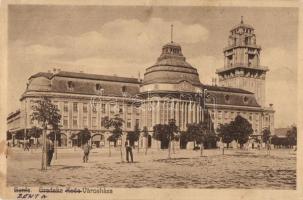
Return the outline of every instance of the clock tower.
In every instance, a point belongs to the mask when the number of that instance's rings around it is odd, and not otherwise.
[[[256,36],[254,32],[254,28],[250,25],[244,24],[242,16],[241,19],[241,23],[237,25],[231,29],[230,34],[228,38],[228,43],[227,47],[223,49],[224,55],[224,67],[216,71],[219,77],[219,85],[221,86],[239,88],[249,91],[254,93],[258,102],[260,106],[265,106],[265,79],[268,68],[260,65],[260,56],[261,48],[256,42]]]

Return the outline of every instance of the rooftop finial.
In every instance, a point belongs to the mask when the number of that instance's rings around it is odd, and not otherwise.
[[[243,16],[241,16],[241,24],[243,24]]]
[[[171,24],[171,43],[173,43],[173,24]]]

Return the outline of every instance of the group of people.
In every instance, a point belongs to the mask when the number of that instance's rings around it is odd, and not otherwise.
[[[47,161],[47,165],[50,167],[54,152],[54,142],[48,137],[46,141],[46,147]],[[132,146],[131,146],[129,141],[126,141],[125,144],[126,156],[126,160],[128,163],[131,162],[133,163],[133,157]],[[91,149],[90,145],[87,143],[82,146],[83,152],[83,162],[86,163],[87,163],[89,158],[89,154]]]
[[[126,160],[128,163],[131,162],[133,163],[133,158],[132,147],[129,142],[130,141],[126,141],[125,143],[126,155]],[[90,147],[88,143],[87,143],[85,144],[84,144],[82,148],[83,148],[83,162],[86,163],[88,162],[89,155],[91,147]]]

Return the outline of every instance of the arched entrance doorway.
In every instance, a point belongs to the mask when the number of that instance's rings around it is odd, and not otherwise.
[[[103,135],[101,134],[94,134],[91,139],[91,143],[93,147],[98,148],[104,147],[105,143],[105,140]]]

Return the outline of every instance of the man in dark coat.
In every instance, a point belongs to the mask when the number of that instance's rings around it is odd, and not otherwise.
[[[50,166],[52,159],[54,151],[54,144],[52,140],[48,137],[46,141],[46,145],[47,159],[47,165]]]
[[[88,162],[88,158],[90,150],[90,145],[89,147],[88,143],[87,143],[83,145],[83,154],[84,152],[83,158],[83,162]]]
[[[125,142],[126,154],[126,159],[128,163],[129,161],[129,154],[131,158],[131,162],[133,162],[133,158],[132,147],[130,145],[129,141],[127,141]]]

